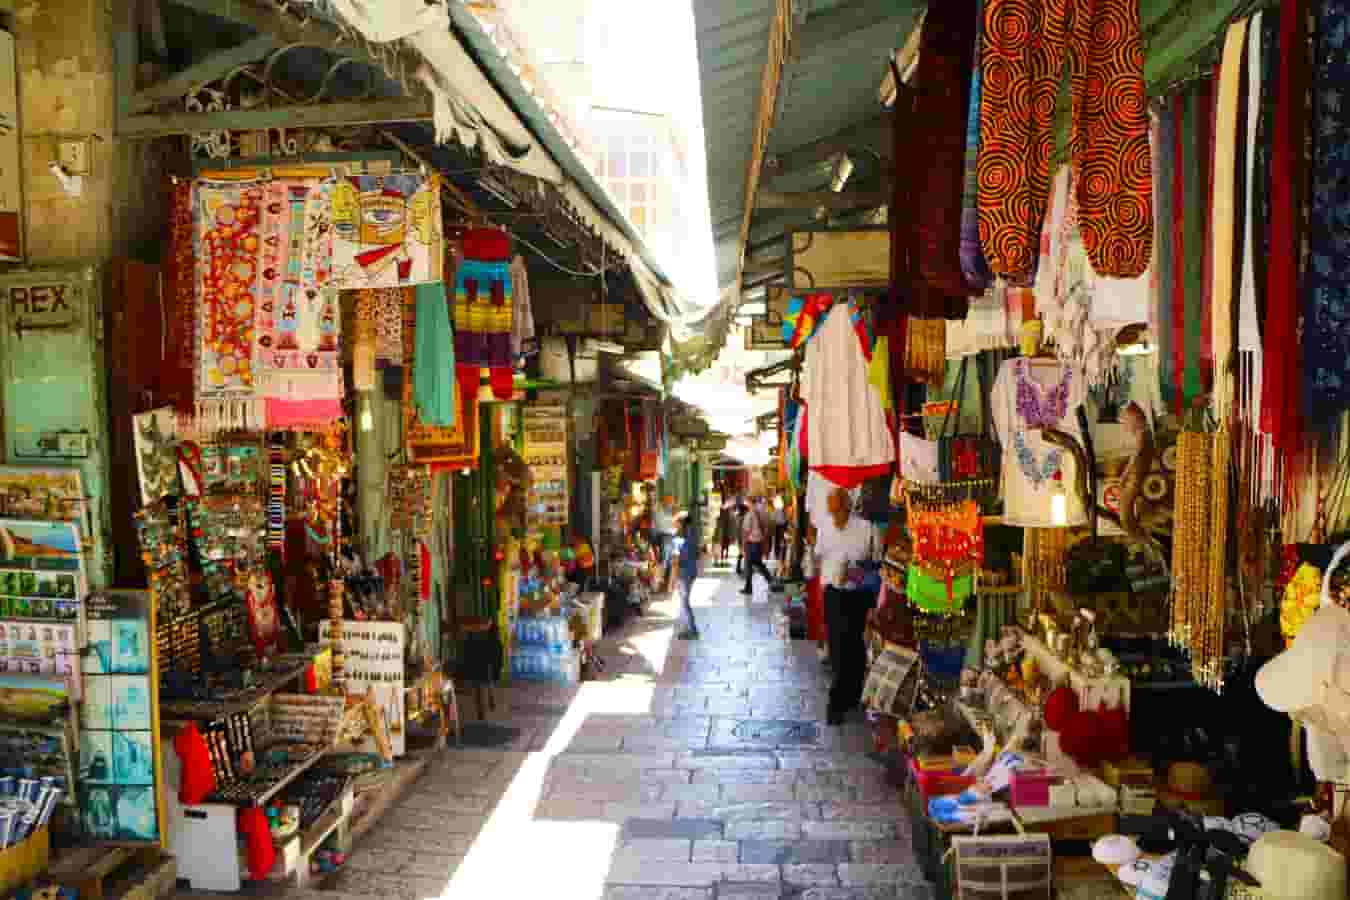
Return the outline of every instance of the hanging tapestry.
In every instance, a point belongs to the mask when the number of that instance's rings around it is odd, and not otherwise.
[[[261,264],[255,325],[256,341],[255,363],[257,388],[264,401],[267,427],[278,430],[323,428],[342,416],[343,381],[339,345],[340,318],[337,291],[330,287],[332,238],[329,220],[327,185],[311,180],[274,180],[264,187]]]
[[[195,220],[197,273],[196,386],[196,429],[208,435],[227,430],[261,430],[264,421],[262,407],[255,389],[252,349],[259,274],[260,223],[264,185],[260,182],[222,183],[199,180],[196,185]]]
[[[404,376],[402,402],[408,462],[412,464],[429,464],[437,471],[453,469],[470,469],[476,467],[479,450],[479,437],[477,392],[454,390],[456,406],[452,425],[442,427],[428,425],[418,416],[413,386],[413,378]],[[405,369],[416,370],[416,300],[410,296],[404,308],[403,341]]]
[[[1350,260],[1347,256],[1345,186],[1350,178],[1350,163],[1343,148],[1350,142],[1350,126],[1341,107],[1339,78],[1345,71],[1344,54],[1350,47],[1350,32],[1345,24],[1350,13],[1350,2],[1339,0],[1322,4],[1317,35],[1321,45],[1313,56],[1314,106],[1311,121],[1314,145],[1322,150],[1311,162],[1312,203],[1308,226],[1309,255],[1303,301],[1303,376],[1310,423],[1322,429],[1331,425],[1350,404],[1350,294],[1346,279],[1350,276]]]
[[[176,418],[172,407],[165,407],[133,416],[133,429],[137,468],[143,505],[148,506],[168,495],[179,493]]]
[[[158,376],[158,401],[172,404],[180,413],[191,415],[193,401],[196,318],[193,199],[192,183],[185,179],[169,185],[170,207],[168,221],[168,245],[164,256],[163,275],[164,334],[163,359]]]
[[[475,228],[467,231],[463,240],[464,258],[457,268],[454,283],[454,309],[455,355],[461,393],[477,393],[480,369],[489,368],[493,393],[498,399],[509,400],[513,393],[513,363],[511,347],[513,301],[512,278],[510,268],[510,235],[497,228]]]
[[[407,288],[392,289],[377,289],[367,292],[371,305],[371,311],[375,324],[375,356],[377,368],[403,366],[402,332],[403,328],[403,309],[411,290]]]
[[[364,175],[342,177],[331,184],[333,279],[337,288],[395,287],[442,281],[442,230],[438,176],[411,173],[382,176]]]

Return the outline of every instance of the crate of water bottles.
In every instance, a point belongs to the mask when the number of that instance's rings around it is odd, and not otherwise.
[[[543,648],[556,652],[570,650],[572,641],[567,617],[555,615],[541,615],[539,616],[521,616],[516,620],[513,638],[514,648]]]
[[[551,681],[571,684],[579,681],[580,669],[580,657],[570,649],[563,652],[556,652],[548,648],[540,647],[515,647],[511,654],[511,674],[513,679],[523,681]]]
[[[579,677],[579,658],[574,650],[567,617],[556,615],[521,616],[515,623],[511,653],[511,674],[514,679],[525,680],[560,681],[573,684]]]

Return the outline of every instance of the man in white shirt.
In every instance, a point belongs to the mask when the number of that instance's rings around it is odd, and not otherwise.
[[[845,488],[837,488],[828,495],[828,516],[819,518],[814,550],[824,591],[824,601],[829,654],[833,667],[833,676],[827,712],[827,723],[841,726],[845,715],[859,706],[866,674],[865,626],[867,614],[876,604],[876,592],[858,589],[850,580],[850,572],[858,563],[876,556],[875,530],[871,523],[852,513],[852,498]]]

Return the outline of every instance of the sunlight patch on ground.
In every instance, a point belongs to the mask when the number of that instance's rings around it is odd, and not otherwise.
[[[439,896],[443,900],[502,897],[551,897],[584,900],[601,897],[618,839],[619,823],[606,822],[534,820],[533,816],[553,755],[546,752],[529,755],[454,875]]]

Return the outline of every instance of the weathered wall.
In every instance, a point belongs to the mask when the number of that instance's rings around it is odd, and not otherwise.
[[[14,14],[25,182],[25,248],[30,265],[78,259],[106,260],[116,255],[136,255],[156,260],[158,236],[163,222],[161,154],[166,150],[161,144],[117,142],[114,137],[115,89],[113,44],[116,27],[121,27],[134,3],[123,0],[15,0]],[[61,138],[90,139],[92,174],[85,176],[82,197],[69,197],[49,169]]]

